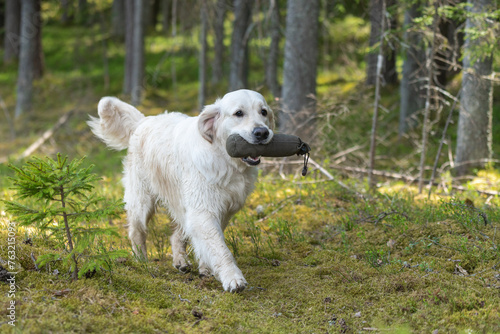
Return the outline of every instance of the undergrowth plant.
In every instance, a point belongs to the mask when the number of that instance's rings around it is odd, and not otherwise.
[[[15,177],[11,178],[13,182],[13,189],[17,191],[15,198],[21,202],[11,201],[4,201],[6,205],[6,210],[16,218],[21,226],[29,226],[34,227],[42,233],[46,233],[65,251],[45,254],[36,259],[39,265],[62,259],[65,264],[70,266],[73,279],[81,278],[86,273],[104,269],[111,270],[112,261],[116,258],[128,256],[128,252],[121,250],[111,250],[105,243],[106,236],[119,236],[115,228],[98,226],[95,222],[105,218],[116,216],[121,212],[121,203],[117,201],[110,201],[95,195],[93,183],[101,178],[92,173],[93,165],[86,168],[81,167],[85,158],[68,161],[67,156],[63,157],[58,152],[56,161],[48,157],[44,159],[34,158],[21,167],[9,166],[15,173]]]

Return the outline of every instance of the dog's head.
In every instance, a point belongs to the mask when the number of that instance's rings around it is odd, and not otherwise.
[[[266,144],[270,142],[273,136],[274,122],[274,116],[272,111],[261,94],[254,91],[242,89],[228,93],[222,99],[218,99],[214,104],[205,106],[199,117],[198,126],[201,134],[209,143],[220,142],[225,148],[225,143],[228,137],[233,134],[238,134],[251,144]],[[247,157],[242,160],[249,165],[256,165],[260,163],[260,157]]]

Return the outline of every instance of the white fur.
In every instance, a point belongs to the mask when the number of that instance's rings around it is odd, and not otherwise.
[[[230,157],[225,150],[226,138],[235,132],[250,142],[257,142],[252,132],[257,127],[269,128],[269,137],[261,142],[269,142],[273,135],[272,129],[274,124],[272,112],[260,93],[247,90],[240,90],[227,94],[212,105],[206,106],[198,117],[189,117],[180,113],[165,113],[157,116],[145,117],[135,108],[115,98],[103,97],[98,106],[99,119],[93,118],[88,122],[93,132],[109,146],[116,149],[128,148],[128,153],[124,161],[124,198],[129,226],[129,235],[135,252],[146,257],[146,241],[147,222],[154,213],[157,201],[165,205],[177,226],[171,238],[174,266],[184,272],[190,267],[185,253],[186,241],[190,240],[199,261],[200,274],[213,273],[221,282],[226,291],[236,292],[244,289],[247,283],[224,241],[223,232],[232,216],[242,208],[247,197],[253,191],[257,170],[240,159]],[[234,115],[239,109],[243,112],[242,118]],[[262,109],[267,109],[267,116],[262,115]]]

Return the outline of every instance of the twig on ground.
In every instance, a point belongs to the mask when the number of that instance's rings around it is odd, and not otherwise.
[[[309,162],[313,165],[323,174],[330,180],[334,181],[342,187],[346,189],[351,192],[355,193],[358,197],[363,198],[364,198],[364,196],[356,191],[350,188],[342,182],[337,180],[325,169],[315,161],[311,158],[309,158]]]
[[[378,224],[380,221],[388,216],[395,214],[398,214],[404,217],[408,220],[410,220],[407,214],[403,212],[393,211],[389,212],[383,212],[378,215],[376,221],[375,219],[374,224]]]
[[[293,195],[284,199],[278,203],[276,204],[280,206],[274,210],[269,214],[255,221],[255,225],[256,223],[260,223],[268,219],[269,219],[270,216],[272,216],[282,209],[287,203],[287,201],[297,196],[298,195]]]
[[[17,157],[17,161],[18,160],[25,158],[29,156],[45,143],[49,139],[50,139],[59,128],[66,123],[72,114],[73,114],[74,110],[70,110],[70,111],[61,116],[57,122],[48,130],[43,133],[41,137],[29,146],[22,154]],[[0,163],[4,163],[8,161],[8,157],[0,157]]]
[[[36,262],[36,259],[32,251],[30,255],[30,256],[34,264],[36,272],[37,271],[39,271],[40,270]]]
[[[187,299],[182,298],[180,294],[178,296],[180,300],[180,301],[184,302],[188,302],[191,303],[191,301]]]

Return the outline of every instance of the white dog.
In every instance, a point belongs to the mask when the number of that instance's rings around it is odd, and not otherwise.
[[[175,225],[175,229],[171,239],[174,266],[184,272],[189,270],[189,263],[186,256],[186,242],[190,240],[199,263],[200,275],[214,274],[226,291],[240,292],[248,285],[225,242],[223,232],[232,216],[241,209],[248,195],[252,192],[257,174],[255,166],[260,163],[260,157],[232,158],[227,154],[225,147],[228,136],[237,133],[250,143],[268,143],[273,137],[274,120],[272,111],[261,94],[248,90],[239,90],[227,94],[213,104],[205,107],[198,117],[191,117],[175,112],[146,117],[134,107],[114,97],[103,97],[98,104],[98,112],[100,119],[92,117],[88,123],[94,133],[110,147],[119,150],[128,148],[128,153],[124,161],[124,199],[128,222],[128,232],[134,251],[146,257],[146,239],[147,223],[154,213],[157,202],[165,205]]]

